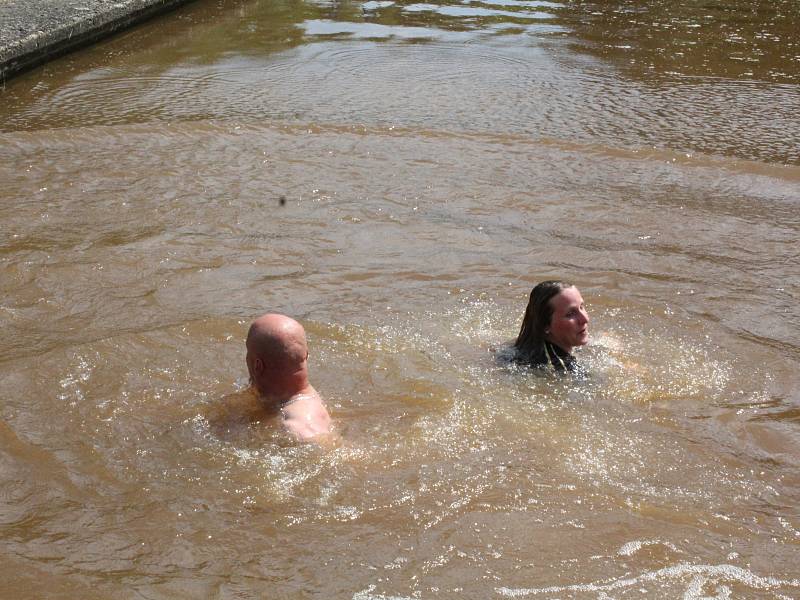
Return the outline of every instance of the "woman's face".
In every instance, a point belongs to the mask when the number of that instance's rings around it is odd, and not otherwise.
[[[568,352],[577,346],[585,345],[589,341],[588,329],[589,317],[586,311],[582,297],[577,288],[571,287],[563,290],[549,300],[549,304],[553,311],[549,327],[545,329],[546,339]]]

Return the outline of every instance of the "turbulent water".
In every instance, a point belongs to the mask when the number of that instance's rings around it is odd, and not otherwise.
[[[358,600],[526,598],[800,598],[800,251],[800,9],[795,1],[690,3],[659,1],[305,2],[201,2],[9,81],[0,92],[0,327],[0,598],[350,598]],[[224,397],[246,386],[243,340],[250,319],[270,309],[301,320],[309,333],[311,381],[328,403],[340,439],[331,445],[296,444],[272,424],[243,421],[223,432],[211,416]],[[590,375],[581,380],[532,373],[497,360],[517,332],[531,285],[548,277],[572,280],[588,302],[592,343],[579,354]]]

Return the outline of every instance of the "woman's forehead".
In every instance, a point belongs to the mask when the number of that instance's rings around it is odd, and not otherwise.
[[[571,288],[566,288],[561,291],[551,299],[551,305],[554,311],[562,311],[583,304],[583,300],[579,290],[575,287],[569,287]]]

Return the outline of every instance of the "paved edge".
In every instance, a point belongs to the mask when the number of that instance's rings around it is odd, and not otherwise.
[[[31,34],[11,42],[0,48],[0,85],[16,75],[69,52],[92,43],[126,28],[176,8],[194,0],[122,0],[105,9],[92,12],[70,21]]]

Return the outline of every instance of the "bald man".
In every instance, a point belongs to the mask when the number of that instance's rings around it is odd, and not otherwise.
[[[247,354],[246,360],[252,386],[263,408],[270,412],[280,412],[285,429],[300,440],[308,440],[331,431],[330,417],[318,393],[309,383],[307,365],[308,354],[305,331],[297,321],[285,315],[269,313],[258,318],[251,324],[246,341]]]

